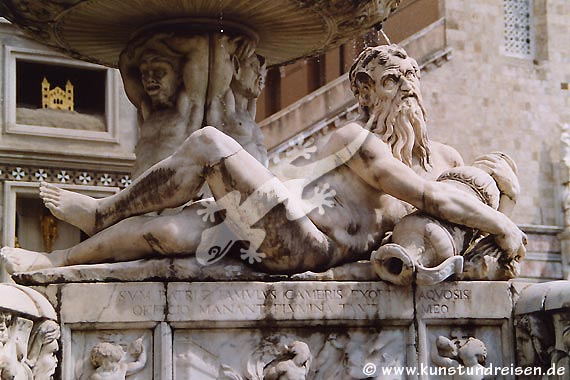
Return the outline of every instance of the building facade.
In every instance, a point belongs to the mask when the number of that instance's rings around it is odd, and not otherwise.
[[[95,196],[104,196],[115,192],[130,183],[129,173],[134,159],[134,147],[137,137],[136,110],[128,101],[124,93],[119,73],[115,70],[71,59],[30,39],[8,22],[2,21],[0,25],[0,62],[3,74],[0,78],[1,103],[0,164],[2,228],[2,244],[37,250],[48,250],[62,248],[78,242],[84,237],[79,230],[62,222],[55,222],[39,198],[37,189],[41,181],[48,181]]]

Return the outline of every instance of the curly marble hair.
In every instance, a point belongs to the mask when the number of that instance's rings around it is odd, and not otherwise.
[[[414,68],[416,72],[416,76],[420,79],[420,72],[419,67],[416,61],[408,55],[406,51],[401,46],[394,44],[389,45],[382,45],[374,47],[367,47],[361,52],[354,62],[349,71],[349,77],[351,89],[356,97],[359,90],[358,82],[362,77],[364,75],[373,78],[372,73],[375,67],[379,64],[384,67],[389,62],[391,58],[396,57],[402,59],[408,59],[412,60]]]
[[[122,347],[118,345],[106,342],[102,342],[95,345],[92,349],[90,353],[90,360],[93,366],[96,368],[100,367],[102,365],[102,361],[106,359],[110,360],[113,362],[119,362],[123,357],[125,353]]]

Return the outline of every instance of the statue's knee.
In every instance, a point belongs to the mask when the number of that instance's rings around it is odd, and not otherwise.
[[[215,144],[217,140],[224,138],[225,134],[214,127],[210,126],[206,126],[194,132],[190,137],[190,138],[194,140],[198,143],[209,146]]]
[[[221,159],[231,155],[235,153],[241,149],[241,146],[233,139],[216,128],[211,126],[207,126],[196,131],[189,136],[183,144],[179,151],[183,154],[191,154],[205,164],[210,164],[215,163]]]

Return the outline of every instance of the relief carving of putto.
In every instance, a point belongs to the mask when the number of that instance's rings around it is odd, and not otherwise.
[[[199,333],[195,332],[175,338],[175,377],[188,378],[201,375],[203,379],[230,380],[317,380],[348,379],[381,378],[381,367],[402,367],[406,362],[405,335],[401,330],[391,329],[382,330],[372,329],[352,329],[345,332],[318,331],[308,334],[287,333],[270,335],[264,337],[250,332],[236,333],[228,339],[228,335]],[[367,374],[365,368],[369,367],[376,369]]]
[[[275,345],[266,339],[253,354],[251,359],[247,362],[243,377],[234,369],[226,365],[222,365],[222,380],[306,380],[309,372],[313,358],[308,345],[304,342],[295,340],[290,343],[285,345],[279,344]]]
[[[76,380],[123,380],[128,379],[135,380],[146,379],[152,377],[152,365],[148,363],[152,361],[152,340],[150,332],[143,330],[96,330],[74,335],[73,350],[75,356],[74,365],[74,375]]]
[[[431,352],[431,358],[433,363],[440,367],[456,370],[449,372],[453,380],[481,380],[486,379],[485,368],[486,370],[487,349],[484,343],[479,339],[472,337],[453,337],[450,339],[444,336],[438,336],[434,342]]]

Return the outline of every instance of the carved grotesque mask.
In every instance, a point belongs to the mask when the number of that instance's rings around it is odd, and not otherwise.
[[[517,335],[517,349],[516,347],[518,361],[518,365],[523,367],[536,365],[538,362],[538,357],[535,350],[532,337],[527,331],[521,330]]]
[[[9,339],[9,332],[8,328],[11,322],[12,318],[11,314],[3,312],[0,312],[0,344],[5,344]]]

